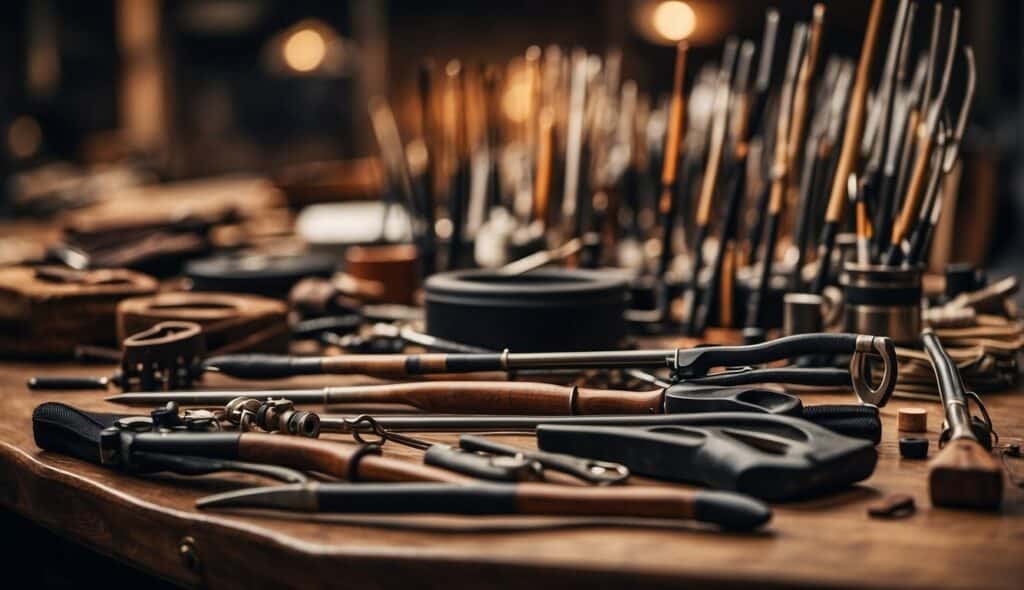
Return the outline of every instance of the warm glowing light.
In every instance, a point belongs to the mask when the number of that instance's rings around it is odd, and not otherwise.
[[[656,32],[667,40],[676,41],[688,38],[696,28],[696,15],[694,11],[687,3],[676,0],[669,0],[660,3],[652,13],[652,23]]]
[[[27,158],[37,153],[42,144],[42,132],[38,123],[34,118],[27,116],[21,116],[14,120],[8,130],[8,147],[11,154],[17,158]]]
[[[516,123],[521,123],[527,120],[531,113],[532,87],[529,72],[523,69],[518,69],[511,74],[507,82],[501,101],[502,110],[508,119]]]
[[[284,59],[288,66],[298,72],[309,72],[319,67],[325,59],[327,51],[327,45],[325,39],[317,30],[305,28],[296,31],[289,36],[283,45],[283,53]]]

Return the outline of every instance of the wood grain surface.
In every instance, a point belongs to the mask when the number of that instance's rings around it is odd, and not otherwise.
[[[97,392],[56,393],[27,391],[25,378],[38,374],[102,374],[107,368],[5,363],[0,372],[0,393],[4,402],[0,420],[0,504],[55,531],[163,577],[188,586],[219,588],[326,587],[394,588],[447,587],[562,587],[566,588],[725,587],[756,583],[757,587],[1019,588],[1024,572],[1024,493],[1007,482],[1001,513],[988,513],[931,508],[927,488],[928,462],[899,459],[896,417],[899,407],[919,406],[927,408],[932,458],[942,420],[939,403],[896,399],[882,410],[885,426],[878,469],[870,479],[853,489],[814,500],[775,506],[775,517],[763,533],[752,535],[725,534],[691,525],[657,530],[611,526],[509,533],[478,529],[520,523],[549,524],[566,520],[545,518],[401,516],[394,521],[448,527],[448,532],[382,529],[353,524],[353,520],[327,517],[284,518],[280,513],[200,512],[192,506],[197,497],[254,482],[242,476],[210,476],[188,479],[171,476],[130,477],[62,456],[40,451],[32,440],[30,411],[42,401],[60,401],[97,411],[142,413],[135,409],[107,404]],[[1019,391],[985,397],[1003,442],[1019,442],[1024,434],[1024,400]],[[909,493],[917,502],[918,512],[903,521],[869,519],[866,507],[885,494]],[[317,377],[291,380],[286,386],[318,386],[366,383],[358,378]],[[804,403],[850,403],[853,395],[804,395]],[[387,444],[384,456],[418,462],[419,452]],[[531,436],[501,436],[504,441],[532,447]],[[240,385],[214,375],[206,385],[220,387]],[[1024,476],[1024,459],[1009,459],[1018,479]],[[455,435],[430,435],[424,438],[452,443]]]

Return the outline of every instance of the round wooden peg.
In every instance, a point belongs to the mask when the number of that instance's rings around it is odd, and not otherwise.
[[[928,415],[926,410],[922,408],[912,407],[899,409],[898,414],[898,430],[908,432],[927,432],[927,419]]]

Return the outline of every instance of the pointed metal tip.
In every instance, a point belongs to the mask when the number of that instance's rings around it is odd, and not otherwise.
[[[286,485],[240,489],[204,497],[196,500],[196,507],[201,509],[216,508],[274,508],[290,510],[316,511],[318,506],[316,488],[316,484],[290,484]]]

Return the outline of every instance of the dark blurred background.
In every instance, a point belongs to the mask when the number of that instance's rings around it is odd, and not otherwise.
[[[655,0],[527,0],[511,3],[447,0],[272,1],[268,0],[16,0],[7,3],[0,36],[0,175],[9,194],[12,175],[48,162],[65,161],[87,166],[137,157],[165,181],[237,172],[270,173],[288,164],[374,155],[376,148],[365,113],[368,95],[389,96],[404,134],[415,132],[415,71],[425,57],[442,64],[456,57],[472,68],[485,63],[506,64],[532,46],[582,47],[601,55],[611,47],[622,48],[622,77],[636,80],[641,91],[655,98],[669,89],[672,64],[671,38],[686,34],[694,48],[695,62],[716,59],[724,37],[732,33],[759,40],[765,7],[776,6],[782,12],[784,33],[795,20],[810,16],[810,0],[686,0],[692,26],[680,32],[680,2]],[[963,39],[976,48],[980,85],[964,153],[982,163],[965,176],[961,204],[974,210],[957,232],[957,256],[1008,270],[1024,267],[1024,199],[1018,163],[1022,156],[1017,132],[1021,127],[1021,3],[1016,0],[965,1]],[[868,4],[862,0],[828,1],[826,52],[854,56],[859,50]]]

